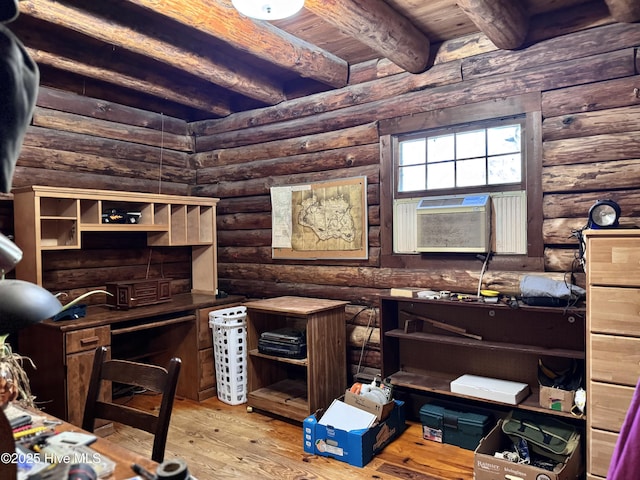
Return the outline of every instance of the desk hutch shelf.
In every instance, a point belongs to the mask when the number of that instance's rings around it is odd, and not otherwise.
[[[394,385],[413,391],[435,394],[450,399],[471,399],[499,406],[508,406],[499,402],[481,400],[451,392],[450,383],[463,374],[469,374],[527,383],[531,388],[532,394],[515,408],[574,418],[568,413],[549,410],[540,406],[537,374],[538,360],[542,358],[546,365],[561,368],[576,362],[584,369],[585,351],[585,309],[573,308],[532,307],[524,305],[514,308],[501,304],[489,304],[448,300],[409,299],[398,297],[382,297],[380,301],[382,365],[382,376],[390,378]]]
[[[42,186],[30,186],[14,190],[14,207],[16,244],[23,250],[24,258],[16,267],[16,278],[42,285],[42,253],[49,250],[82,249],[82,232],[99,232],[138,231],[147,233],[147,245],[152,246],[192,246],[192,285],[194,290],[213,293],[217,292],[216,247],[216,206],[218,199],[198,197],[69,188]],[[103,213],[114,209],[119,212],[132,213],[136,223],[106,223],[103,219]]]

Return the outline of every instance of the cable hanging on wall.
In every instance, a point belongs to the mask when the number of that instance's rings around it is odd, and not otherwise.
[[[161,111],[160,116],[161,114],[161,143],[160,148],[159,171],[159,175],[158,194],[163,193],[161,192],[162,180],[162,173],[163,159],[164,137],[164,115]]]

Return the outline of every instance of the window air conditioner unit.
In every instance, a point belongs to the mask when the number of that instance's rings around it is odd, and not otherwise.
[[[488,252],[490,248],[490,217],[491,207],[489,194],[482,194],[478,195],[459,195],[423,198],[416,208],[417,252]]]

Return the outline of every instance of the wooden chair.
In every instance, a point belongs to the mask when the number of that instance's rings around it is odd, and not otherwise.
[[[95,419],[104,419],[124,424],[153,434],[154,438],[151,459],[159,463],[163,461],[166,442],[170,420],[182,360],[178,358],[172,358],[167,369],[159,366],[123,360],[107,360],[107,347],[99,347],[95,353],[94,362],[85,406],[82,429],[93,432]],[[111,402],[105,400],[102,392],[103,381],[110,381],[142,388],[162,394],[161,405],[157,416],[151,413],[124,405]]]

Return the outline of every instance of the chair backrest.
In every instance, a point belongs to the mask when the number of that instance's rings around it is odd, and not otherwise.
[[[82,428],[93,432],[95,419],[103,419],[118,422],[154,434],[152,453],[152,459],[160,464],[163,460],[168,430],[181,364],[181,359],[175,357],[170,360],[168,368],[159,366],[123,360],[107,359],[107,347],[99,347],[95,353],[94,362],[86,400]],[[112,402],[109,395],[107,401],[101,391],[104,386],[104,381],[110,381],[142,388],[162,394],[161,405],[157,415],[125,405]]]

